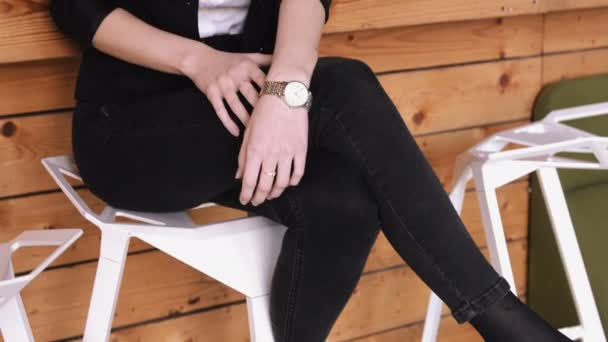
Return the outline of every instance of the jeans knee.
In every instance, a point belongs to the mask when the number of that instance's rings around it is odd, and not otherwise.
[[[321,103],[321,107],[327,109],[326,112],[333,113],[344,112],[349,113],[366,108],[389,99],[380,81],[371,67],[365,62],[359,59],[344,57],[333,56],[326,57],[318,62],[318,70],[313,77],[313,83],[314,91],[317,95],[317,102]]]
[[[364,61],[359,59],[339,56],[326,57],[331,58],[326,65],[329,76],[335,82],[334,85],[339,84],[343,86],[349,86],[353,84],[353,82],[376,83],[378,80],[372,68]]]

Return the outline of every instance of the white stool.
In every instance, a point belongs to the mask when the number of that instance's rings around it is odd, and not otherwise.
[[[95,282],[84,333],[84,342],[107,341],[109,338],[127,254],[130,237],[136,237],[245,295],[247,304],[250,336],[253,342],[273,342],[269,313],[269,298],[272,276],[286,227],[274,221],[259,215],[204,225],[195,225],[187,211],[164,213],[137,212],[106,206],[99,215],[93,212],[76,192],[65,176],[82,181],[71,155],[43,158],[42,163],[72,203],[85,218],[101,230],[101,248]],[[116,218],[120,216],[141,222],[116,222]],[[206,202],[193,209],[217,205],[212,202]]]
[[[0,330],[5,341],[10,342],[17,342],[34,341],[28,319],[19,292],[26,286],[69,247],[82,233],[82,229],[57,229],[55,230],[30,230],[22,233],[12,241],[0,244]],[[15,277],[12,262],[12,254],[20,248],[35,246],[58,246],[52,253],[33,270],[26,275]]]
[[[588,278],[558,174],[557,168],[608,170],[608,137],[600,137],[561,123],[565,121],[606,114],[608,113],[608,102],[551,111],[543,120],[520,127],[500,132],[487,138],[458,156],[455,167],[454,188],[449,197],[457,211],[461,212],[467,181],[474,178],[486,238],[492,265],[510,284],[515,294],[516,289],[496,196],[496,188],[532,172],[537,173],[562,261],[577,311],[580,325],[562,328],[559,330],[571,339],[582,338],[584,342],[605,342],[606,340]],[[436,340],[441,317],[442,301],[432,292],[426,315],[422,341],[431,342]],[[598,162],[591,162],[554,156],[558,152],[576,152],[594,154]],[[513,149],[505,149],[511,143],[523,146]]]

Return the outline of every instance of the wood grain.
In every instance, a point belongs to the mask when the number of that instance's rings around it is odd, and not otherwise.
[[[539,13],[542,8],[539,1],[529,0],[510,0],[506,1],[490,0],[481,1],[475,0],[443,0],[430,2],[423,0],[412,0],[408,1],[396,0],[385,0],[380,7],[376,0],[336,0],[332,2],[330,19],[324,27],[324,32],[339,32],[423,24],[510,16]]]
[[[596,8],[584,10],[552,13],[547,15],[545,20],[544,49],[544,53],[595,48],[608,46],[608,22],[606,19],[608,16],[608,8]]]
[[[428,67],[470,62],[536,55],[540,54],[542,38],[542,16],[533,16],[509,17],[502,19],[492,19],[411,26],[402,26],[388,29],[366,30],[342,33],[324,34],[319,49],[319,55],[338,55],[364,60],[377,72]]]
[[[543,85],[561,80],[587,76],[598,74],[603,74],[608,73],[608,49],[600,49],[596,50],[584,51],[553,55],[545,57],[543,61]]]
[[[564,11],[585,8],[590,8],[597,7],[608,6],[608,0],[541,0],[543,12]]]
[[[380,80],[389,95],[398,108],[410,130],[415,134],[423,134],[506,121],[529,118],[535,94],[540,90],[540,78],[541,58],[527,58],[512,61],[485,63],[456,67],[382,75]]]
[[[0,63],[12,63],[26,61],[42,60],[74,56],[80,53],[80,48],[73,42],[65,38],[63,34],[57,30],[48,13],[46,4],[42,4],[32,1],[14,1],[0,0]]]
[[[15,114],[38,111],[44,111],[70,107],[74,106],[74,94],[79,61],[74,59],[57,59],[33,62],[6,64],[0,64],[0,111],[0,115]]]

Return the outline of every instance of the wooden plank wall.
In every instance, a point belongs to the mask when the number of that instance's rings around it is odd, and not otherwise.
[[[320,55],[341,55],[363,59],[372,66],[446,188],[450,189],[452,164],[456,155],[495,131],[527,123],[535,96],[543,84],[564,78],[608,72],[608,6],[608,0],[431,0],[333,0],[332,17],[324,29]],[[0,0],[0,228],[0,240],[9,240],[23,230],[84,227],[85,235],[22,293],[36,338],[40,341],[78,340],[82,333],[98,255],[100,232],[79,215],[41,166],[41,157],[71,153],[70,133],[74,86],[80,51],[56,31],[47,14],[47,0]],[[248,337],[245,297],[139,241],[132,242],[114,325],[113,341],[246,341]],[[382,234],[376,243],[359,284],[330,335],[330,341],[419,341],[429,290],[394,252]],[[499,196],[519,291],[525,299],[527,242],[527,181],[523,179],[500,189]],[[463,218],[470,232],[485,253],[483,234],[473,188],[466,196]],[[480,340],[468,325],[458,326],[445,309],[440,341],[471,341]],[[199,223],[245,216],[245,212],[219,207],[194,212]],[[18,272],[26,272],[49,251],[44,249],[21,250],[14,260]],[[78,190],[96,210],[104,205],[83,186]]]

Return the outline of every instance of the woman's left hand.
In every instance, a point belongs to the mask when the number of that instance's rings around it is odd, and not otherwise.
[[[308,142],[308,114],[305,108],[291,108],[279,97],[272,95],[265,94],[259,97],[254,107],[244,133],[243,139],[238,158],[238,168],[235,177],[242,178],[242,187],[239,200],[243,204],[250,202],[256,206],[266,199],[271,199],[279,196],[288,185],[297,185],[304,173]],[[275,176],[268,175],[267,172],[276,172]],[[293,174],[291,170],[292,160],[294,165]]]

